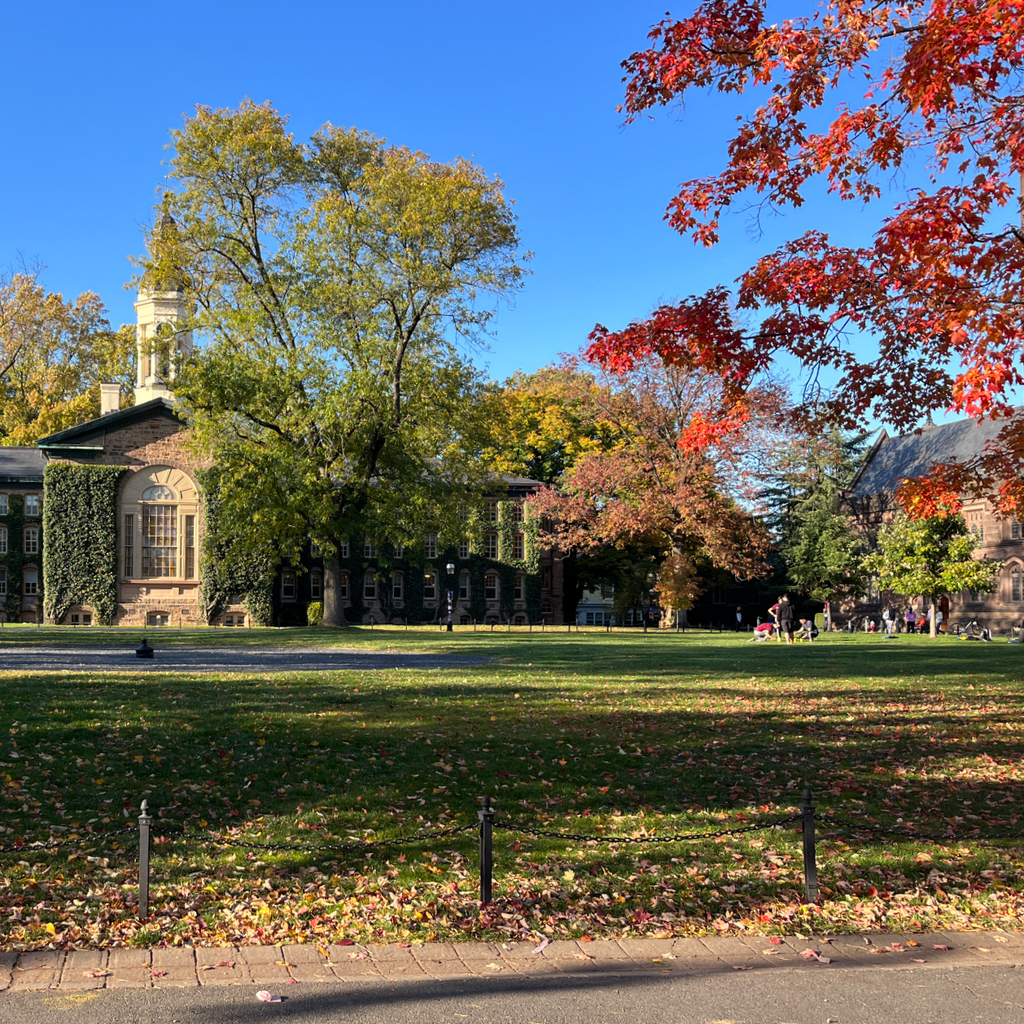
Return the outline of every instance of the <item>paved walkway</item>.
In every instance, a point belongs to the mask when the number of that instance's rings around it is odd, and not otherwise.
[[[263,647],[218,647],[160,646],[159,637],[147,636],[156,649],[154,659],[137,659],[133,647],[32,646],[4,643],[0,649],[0,669],[24,671],[117,671],[158,672],[162,671],[211,672],[264,672],[405,669],[412,670],[470,667],[492,663],[490,658],[458,655],[425,654],[341,648]]]
[[[0,994],[46,990],[72,991],[196,987],[259,986],[277,995],[290,991],[289,986],[304,982],[346,986],[393,981],[560,976],[626,977],[695,977],[739,971],[926,969],[989,965],[1024,966],[1024,934],[1008,932],[972,932],[919,935],[838,936],[829,941],[788,937],[775,944],[766,937],[734,937],[602,940],[589,942],[553,941],[540,950],[535,943],[434,943],[407,945],[299,945],[215,948],[195,947],[0,953]]]

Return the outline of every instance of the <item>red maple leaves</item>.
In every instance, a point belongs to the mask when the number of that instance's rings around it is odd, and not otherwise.
[[[650,319],[614,334],[598,327],[589,354],[611,369],[627,368],[637,353],[716,371],[727,385],[741,387],[780,353],[798,357],[816,381],[823,370],[833,383],[803,409],[806,421],[830,420],[850,429],[871,415],[898,429],[914,428],[925,413],[946,408],[977,418],[1007,418],[1008,428],[981,458],[946,475],[936,494],[955,486],[994,496],[1006,509],[1017,506],[1024,451],[1013,408],[1024,346],[1024,242],[1016,177],[1024,171],[1024,100],[1016,76],[1024,61],[1024,3],[971,0],[914,0],[900,5],[831,0],[811,16],[768,24],[763,4],[743,0],[710,0],[681,21],[668,19],[651,30],[652,46],[626,60],[626,120],[699,89],[744,93],[757,86],[758,106],[739,122],[719,173],[684,182],[665,215],[674,228],[706,246],[718,243],[722,215],[742,199],[771,206],[800,205],[814,181],[839,198],[869,205],[880,201],[897,174],[914,185],[880,222],[869,245],[845,246],[814,230],[765,255],[738,279],[735,296],[720,288],[658,311]],[[850,341],[866,337],[877,342],[877,356],[858,358]],[[905,490],[923,508],[934,502],[924,487]],[[862,83],[862,100],[849,106],[850,81]],[[733,309],[743,310],[754,326],[740,331]]]

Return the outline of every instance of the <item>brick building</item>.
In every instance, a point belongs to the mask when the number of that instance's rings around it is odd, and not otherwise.
[[[138,318],[135,405],[120,409],[118,385],[101,384],[101,416],[40,440],[37,448],[0,448],[0,617],[8,621],[42,621],[69,624],[84,625],[107,619],[115,624],[144,626],[251,625],[251,603],[240,593],[209,607],[203,589],[204,506],[199,474],[205,467],[184,445],[188,427],[176,410],[172,391],[175,368],[192,350],[192,332],[180,328],[185,312],[185,294],[172,284],[140,292],[135,306]],[[500,477],[486,505],[481,535],[446,545],[427,530],[415,544],[397,548],[385,539],[349,537],[342,549],[342,603],[351,622],[446,621],[450,593],[453,623],[562,623],[562,568],[559,558],[534,546],[534,531],[526,521],[523,501],[538,484],[522,478]],[[270,594],[271,618],[276,625],[305,625],[308,605],[323,598],[323,558],[308,544],[300,564],[280,564]],[[45,578],[61,592],[43,594]],[[81,467],[81,471],[57,472],[55,467]],[[88,467],[108,467],[108,471],[90,473]]]
[[[844,496],[845,507],[855,518],[863,535],[872,543],[880,526],[896,513],[895,493],[902,480],[926,474],[934,464],[954,461],[966,463],[983,451],[987,442],[994,440],[1003,424],[963,420],[940,425],[931,425],[916,433],[891,437],[883,430]],[[964,503],[963,515],[976,540],[975,558],[1003,562],[996,590],[990,594],[965,592],[942,598],[941,606],[947,623],[973,619],[997,632],[1020,625],[1024,611],[1024,545],[1021,522],[997,515],[988,501],[971,500]],[[873,589],[848,609],[851,613],[878,616],[890,597]],[[919,599],[914,606],[924,607]]]

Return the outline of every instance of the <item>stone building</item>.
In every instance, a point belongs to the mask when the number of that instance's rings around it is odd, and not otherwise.
[[[891,437],[883,430],[843,498],[846,510],[855,517],[861,532],[872,542],[880,526],[896,513],[895,493],[902,480],[926,474],[934,464],[954,461],[966,463],[983,451],[987,442],[996,438],[1002,423],[964,420],[929,426],[919,432]],[[996,590],[990,594],[965,592],[942,598],[941,606],[946,622],[975,620],[997,632],[1020,625],[1024,611],[1024,545],[1020,521],[999,516],[986,500],[970,500],[964,503],[963,515],[976,540],[975,558],[1003,562]],[[871,590],[849,610],[857,614],[879,615],[889,596]]]
[[[206,467],[184,444],[188,427],[175,408],[172,390],[176,368],[192,349],[192,332],[183,329],[186,295],[172,282],[138,295],[135,405],[121,410],[117,384],[101,384],[101,416],[38,441],[38,448],[0,448],[0,616],[9,621],[41,621],[85,625],[101,621],[137,626],[252,625],[252,610],[245,594],[234,594],[211,607],[203,591],[204,506],[199,475]],[[450,595],[454,624],[562,622],[561,560],[535,545],[536,525],[526,521],[524,499],[538,484],[521,478],[500,477],[486,506],[481,538],[444,547],[432,532],[405,550],[372,538],[350,537],[342,549],[342,603],[351,622],[446,622]],[[301,564],[280,564],[269,597],[273,624],[306,625],[308,605],[322,599],[324,574],[320,553],[308,544]]]

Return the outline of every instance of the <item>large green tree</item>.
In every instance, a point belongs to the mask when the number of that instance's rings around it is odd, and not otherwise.
[[[135,347],[135,332],[131,326],[112,331],[103,302],[96,294],[87,292],[70,301],[58,293],[47,292],[35,272],[27,271],[0,278],[0,445],[32,445],[40,438],[100,415],[99,381],[120,383],[123,405],[130,399],[134,376],[132,359]]]
[[[494,307],[484,296],[504,297],[519,287],[524,273],[514,217],[500,181],[462,158],[445,164],[356,130],[327,125],[305,145],[293,139],[282,116],[269,106],[246,102],[233,111],[202,108],[172,135],[170,178],[175,187],[164,199],[178,230],[155,234],[144,268],[152,281],[179,278],[197,308],[191,323],[205,343],[174,385],[201,449],[219,465],[220,528],[247,548],[297,556],[304,538],[313,538],[325,555],[324,623],[343,626],[338,551],[346,535],[415,542],[427,530],[452,537],[466,526],[458,505],[484,485],[471,453],[477,449],[475,400],[482,383],[464,351],[483,340]]]
[[[937,635],[936,603],[942,596],[965,590],[989,593],[994,587],[1002,563],[974,559],[973,552],[976,542],[960,514],[938,515],[923,519],[911,519],[904,513],[900,513],[879,531],[876,551],[864,558],[863,571],[876,580],[880,588],[906,597],[923,596],[931,603],[931,636]]]

